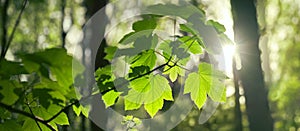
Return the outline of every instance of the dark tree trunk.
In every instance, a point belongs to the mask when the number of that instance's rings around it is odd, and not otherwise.
[[[234,112],[235,116],[235,130],[237,131],[241,131],[243,130],[242,119],[242,113],[240,108],[240,104],[239,100],[240,96],[239,90],[240,86],[239,85],[239,81],[237,72],[236,63],[235,59],[233,59],[233,62],[232,67],[234,80],[235,94],[235,111],[234,109],[235,113]]]
[[[61,47],[64,48],[65,48],[66,41],[65,41],[67,33],[68,32],[64,31],[64,25],[63,27],[65,16],[65,12],[66,4],[66,0],[62,0],[61,3],[61,16],[62,14],[61,18],[61,22],[60,20],[61,24],[60,22],[61,26],[61,40],[62,42]]]
[[[261,53],[258,46],[259,40],[258,26],[256,14],[256,8],[253,0],[231,0],[234,18],[234,24],[235,40],[237,44],[239,53],[241,60],[242,68],[239,72],[240,79],[245,92],[246,102],[246,109],[249,123],[249,127],[251,131],[273,131],[273,123],[268,103],[267,94],[264,81],[261,65],[260,55]]]
[[[93,71],[108,64],[108,63],[104,58],[105,55],[104,50],[106,46],[106,42],[104,38],[102,41],[99,41],[100,46],[97,50],[97,52],[92,51],[95,49],[89,49],[92,47],[85,47],[85,45],[83,45],[83,55],[85,55],[84,51],[85,52],[87,50],[92,50],[91,55],[92,56],[94,56],[93,52],[94,53],[96,53],[96,56],[95,61],[93,60],[94,58],[90,61],[86,60],[87,59],[83,60],[87,63],[91,62],[96,62],[93,64],[95,65],[94,70],[90,70],[85,72],[88,74],[92,74],[95,73],[90,71]],[[108,2],[108,0],[85,0],[84,3],[86,7],[87,10],[86,15],[86,20],[90,20],[88,19],[90,18],[101,9],[105,7],[105,6]],[[100,28],[104,30],[97,30],[103,37],[104,35],[105,30],[105,26],[107,23],[108,19],[105,14],[102,14],[103,18],[101,18],[101,24],[99,23]],[[96,124],[91,121],[90,122],[91,130],[94,131],[100,131],[103,130],[96,125]],[[93,107],[91,107],[91,112],[93,112]],[[96,31],[92,31],[90,32],[94,32]],[[99,98],[99,102],[101,102],[100,100]],[[82,57],[85,58],[85,56]],[[89,86],[92,87],[92,85]],[[90,83],[89,81],[88,83]]]
[[[98,11],[104,7],[108,2],[108,0],[85,0],[85,5],[87,10],[86,15],[86,20],[87,20],[91,17]],[[103,67],[108,64],[108,63],[109,62],[104,59],[105,55],[104,49],[107,45],[106,44],[105,38],[102,42],[101,40],[100,48],[99,46],[96,57],[95,66],[95,70],[100,67]],[[103,22],[107,22],[107,18],[103,18]],[[104,30],[100,30],[103,31],[103,32],[100,33],[104,35]],[[105,16],[104,14],[103,16]],[[102,25],[104,25],[103,23]]]

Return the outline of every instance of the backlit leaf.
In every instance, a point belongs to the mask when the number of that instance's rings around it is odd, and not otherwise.
[[[168,80],[162,76],[158,75],[150,75],[150,76],[139,78],[131,82],[130,83],[131,90],[127,93],[129,94],[124,97],[125,99],[125,110],[137,109],[140,104],[144,104],[144,106],[146,110],[152,118],[158,111],[158,110],[162,108],[163,104],[163,100],[168,100],[173,101],[172,92],[171,88],[168,83]],[[127,107],[130,106],[131,108]]]
[[[207,98],[207,94],[213,100],[217,102],[225,102],[226,100],[226,89],[223,83],[221,81],[225,79],[220,71],[214,70],[210,64],[206,63],[199,63],[198,73],[195,72],[188,75],[188,77],[185,82],[184,90],[184,94],[190,93],[191,98],[197,106],[199,110],[200,109],[201,109],[205,102]],[[222,77],[219,76],[221,75]]]
[[[171,79],[172,83],[173,82],[177,79],[178,76],[184,76],[184,69],[183,69],[180,67],[176,65],[174,67],[174,63],[172,62],[170,62],[170,65],[172,66],[165,66],[164,71],[166,71],[162,74],[168,74],[170,79]]]
[[[224,33],[226,30],[226,28],[224,27],[225,26],[217,22],[212,20],[208,20],[206,24],[209,25],[213,26],[217,31],[219,33]]]
[[[102,96],[102,100],[104,101],[106,109],[107,108],[111,106],[114,105],[114,104],[116,100],[119,96],[121,93],[122,92],[116,92],[113,90],[110,91],[106,93]]]
[[[187,79],[185,82],[184,90],[184,94],[190,93],[191,98],[197,106],[199,110],[200,109],[201,109],[205,102],[207,98],[207,94],[209,91],[212,84],[212,78],[211,74],[212,70],[212,66],[209,64],[205,63],[201,63],[199,64],[198,73],[193,73],[189,74]]]

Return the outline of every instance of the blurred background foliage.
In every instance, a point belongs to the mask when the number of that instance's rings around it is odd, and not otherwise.
[[[261,55],[265,79],[269,96],[269,101],[273,119],[274,119],[274,130],[300,131],[300,35],[299,29],[300,27],[300,1],[296,0],[263,0],[258,2],[257,6],[261,37],[260,42]],[[87,3],[94,0],[30,0],[25,10],[8,51],[5,59],[19,61],[19,54],[30,53],[56,47],[61,47],[66,48],[69,53],[76,57],[81,56],[83,52],[73,52],[74,48],[80,47],[80,44],[83,38],[82,28],[88,19],[86,12],[88,9]],[[236,105],[234,95],[234,86],[232,81],[226,81],[227,87],[227,102],[219,105],[216,111],[210,119],[205,124],[198,124],[199,115],[200,113],[195,107],[187,117],[173,131],[180,130],[208,130],[234,130],[236,125],[234,106]],[[204,9],[208,18],[216,20],[225,25],[227,29],[226,33],[229,38],[233,39],[232,20],[231,9],[229,0],[221,0],[217,1],[211,0],[191,0],[200,8]],[[23,3],[23,0],[9,0],[7,14],[3,13],[5,0],[1,0],[1,18],[0,22],[1,28],[0,34],[1,38],[9,36],[12,31]],[[124,3],[124,8],[118,7],[107,6],[106,11],[108,18],[114,15],[119,16],[113,18],[120,18],[125,15],[139,11],[135,9],[135,5],[142,4],[146,4],[160,1],[150,0],[144,1],[142,0],[137,3]],[[61,127],[58,129],[67,130],[94,130],[94,128],[89,120],[83,117],[78,117],[72,112],[68,113],[70,125]],[[116,44],[119,40],[114,38],[121,38],[122,35],[130,32],[130,23],[125,22],[116,26],[120,34],[113,32],[109,32],[107,38],[107,42],[110,46]],[[249,131],[247,117],[245,111],[245,99],[241,88],[239,101],[241,105],[242,119],[243,130]],[[115,19],[110,19],[108,26],[114,25]],[[2,30],[4,26],[7,27],[8,34],[5,35]],[[7,15],[7,22],[3,23],[3,15]],[[226,73],[232,77],[231,70]],[[132,10],[124,10],[124,9],[132,8]]]
[[[298,95],[300,91],[300,77],[299,73],[300,69],[300,29],[299,31],[300,23],[300,2],[295,0],[269,0],[266,4],[266,12],[264,32],[267,37],[268,41],[267,43],[269,55],[270,60],[269,67],[271,71],[271,80],[269,84],[270,89],[269,93],[269,97],[271,101],[271,107],[273,114],[273,118],[275,121],[274,125],[276,129],[285,130],[299,130],[300,122],[300,96]]]

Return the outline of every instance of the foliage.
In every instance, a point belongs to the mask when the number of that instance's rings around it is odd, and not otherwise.
[[[129,116],[124,116],[123,119],[122,123],[120,124],[125,125],[126,125],[126,127],[128,131],[137,131],[136,126],[137,126],[141,124],[141,120],[132,116],[128,115]]]
[[[44,130],[57,129],[56,124],[61,125],[68,125],[69,123],[67,115],[63,111],[72,101],[70,100],[76,99],[74,92],[72,76],[72,57],[67,54],[65,49],[56,48],[52,48],[44,51],[28,54],[19,54],[20,62],[7,61],[2,59],[0,65],[1,71],[0,85],[1,89],[1,110],[16,110],[14,112],[23,112],[19,113],[25,116],[14,117],[10,112],[3,112],[1,119],[6,122],[11,124],[10,119],[14,118],[18,122],[13,124],[21,124],[22,130],[30,130],[34,128],[38,129],[35,121],[31,116],[38,118],[40,127]]]
[[[300,87],[300,78],[299,74],[300,70],[299,60],[300,56],[299,35],[299,28],[300,23],[298,19],[300,18],[299,12],[299,6],[295,6],[300,2],[282,1],[278,1],[274,3],[273,1],[268,1],[267,4],[268,10],[270,10],[277,6],[278,12],[274,15],[266,15],[266,21],[267,35],[269,39],[268,45],[271,47],[270,52],[271,52],[270,57],[271,64],[276,65],[277,68],[271,65],[272,73],[271,71],[273,80],[271,84],[270,92],[269,96],[272,103],[272,109],[274,113],[274,125],[276,129],[281,130],[299,130],[300,124],[300,114],[299,105],[300,99],[299,95]]]
[[[217,70],[212,63],[200,62],[199,67],[196,72],[186,66],[191,59],[191,55],[201,55],[207,48],[204,46],[208,44],[203,42],[201,35],[197,29],[197,24],[190,20],[191,17],[195,17],[201,22],[206,23],[203,13],[203,11],[190,5],[158,4],[147,8],[148,15],[144,15],[142,20],[137,21],[132,24],[132,28],[133,32],[126,34],[119,42],[121,46],[107,47],[105,58],[113,64],[98,69],[95,73],[96,78],[99,89],[102,94],[102,98],[107,108],[113,106],[120,98],[124,99],[124,111],[135,110],[143,107],[152,119],[164,105],[164,101],[174,101],[174,95],[170,83],[175,83],[180,79],[185,79],[184,94],[189,94],[197,107],[201,109],[206,100],[207,95],[217,102],[225,102],[226,98],[225,93],[226,93],[223,81],[226,77],[223,73]],[[189,35],[177,35],[170,38],[164,39],[158,33],[156,27],[160,24],[159,20],[167,17],[173,21],[180,18],[186,20],[186,23],[180,23],[180,31],[187,33]],[[222,25],[216,22],[209,20],[206,26],[211,26],[217,29],[220,33],[224,33],[225,29]],[[183,11],[171,11],[175,9],[179,9]],[[125,68],[120,68],[125,66]]]
[[[132,26],[133,32],[126,34],[120,41],[116,47],[106,47],[104,51],[108,54],[104,58],[110,61],[114,61],[126,63],[128,70],[119,70],[119,65],[113,64],[107,66],[99,69],[95,72],[95,77],[99,90],[102,94],[102,98],[107,108],[113,106],[121,96],[124,100],[125,110],[134,110],[143,107],[152,119],[163,107],[166,101],[175,101],[174,94],[171,84],[179,81],[187,76],[185,88],[185,94],[190,94],[192,99],[200,110],[207,95],[217,102],[224,102],[226,98],[224,96],[225,89],[222,82],[225,77],[222,73],[216,70],[213,64],[201,62],[196,72],[186,66],[191,59],[191,55],[201,55],[207,49],[199,31],[193,27],[197,24],[189,21],[189,18],[197,16],[201,22],[206,23],[203,15],[203,11],[189,5],[180,6],[171,4],[164,5],[160,4],[148,7],[149,14],[143,19],[135,22]],[[0,130],[10,129],[13,130],[58,130],[60,125],[69,125],[70,123],[66,111],[71,107],[77,116],[81,114],[88,116],[88,109],[79,103],[74,91],[72,75],[72,62],[73,58],[67,54],[67,50],[59,48],[51,48],[39,51],[18,49],[27,44],[22,44],[22,46],[14,46],[14,51],[19,53],[13,56],[15,60],[0,59]],[[163,40],[156,31],[159,24],[159,20],[166,17],[181,18],[190,22],[180,24],[180,31],[184,32],[189,35],[173,36],[170,38]],[[123,122],[130,130],[140,124],[140,120],[131,116],[127,116]],[[35,31],[35,36],[34,40],[28,39],[22,42],[22,34],[17,34],[16,41],[14,44],[21,43],[32,43],[38,39],[40,30]],[[45,35],[49,35],[47,42],[58,44],[57,34],[52,32],[55,28],[51,28],[51,34],[44,30]],[[207,25],[215,27],[220,33],[224,33],[224,27],[218,23],[210,21]],[[38,24],[39,29],[44,25],[52,22],[47,21],[40,25]],[[43,2],[32,2],[44,6]],[[21,28],[16,32],[21,32],[26,29]],[[190,81],[195,81],[198,83],[194,85]],[[182,10],[173,12],[174,9]],[[120,48],[125,45],[128,48]],[[22,24],[28,23],[28,20]],[[28,28],[34,28],[30,26]]]

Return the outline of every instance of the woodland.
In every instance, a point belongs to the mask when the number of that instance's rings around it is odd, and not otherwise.
[[[143,130],[153,130],[192,131],[196,130],[215,131],[300,131],[300,13],[300,1],[295,0],[138,0],[0,0],[0,131],[87,131],[120,130],[132,131]]]

